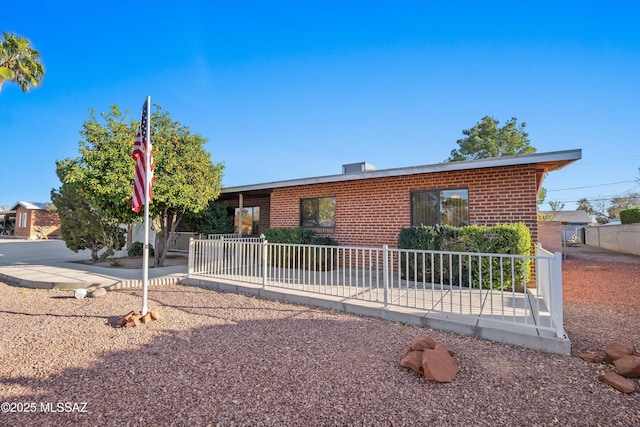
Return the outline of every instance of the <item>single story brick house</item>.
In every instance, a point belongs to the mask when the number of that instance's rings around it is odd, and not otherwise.
[[[312,229],[318,234],[330,236],[341,245],[375,247],[385,244],[395,248],[401,228],[422,224],[428,225],[443,224],[458,226],[470,224],[488,225],[522,222],[530,229],[533,243],[538,242],[537,195],[546,174],[564,167],[580,159],[582,154],[580,149],[553,152],[379,170],[364,162],[344,166],[341,174],[223,188],[217,203],[224,203],[236,212],[236,226],[242,224],[242,235],[259,235],[264,229],[284,227],[289,228],[300,227]]]
[[[13,227],[13,236],[26,239],[61,238],[61,223],[57,212],[49,210],[50,204],[19,201],[5,212],[5,223],[3,228],[6,228],[10,222]]]

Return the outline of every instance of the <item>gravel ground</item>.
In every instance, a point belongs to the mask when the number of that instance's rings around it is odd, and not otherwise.
[[[140,307],[141,291],[114,291],[101,298],[76,300],[70,292],[23,289],[0,284],[0,400],[17,412],[0,412],[0,426],[332,426],[499,425],[640,426],[640,380],[633,380],[638,390],[632,394],[621,394],[596,379],[598,374],[612,369],[606,365],[591,365],[576,356],[585,350],[602,354],[607,343],[614,341],[632,341],[640,348],[640,263],[569,258],[564,262],[565,324],[573,345],[573,356],[548,354],[462,336],[315,308],[178,285],[149,290],[149,307],[160,312],[162,319],[131,329],[112,327],[119,316]],[[452,383],[434,384],[398,365],[402,354],[412,339],[426,333],[453,349],[461,370]]]

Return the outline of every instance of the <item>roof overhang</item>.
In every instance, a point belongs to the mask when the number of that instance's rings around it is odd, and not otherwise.
[[[455,162],[450,162],[427,165],[389,169],[376,170],[352,173],[271,182],[222,188],[221,195],[238,193],[247,194],[269,194],[273,189],[296,186],[339,182],[420,174],[447,172],[512,166],[534,164],[536,171],[540,175],[563,168],[569,164],[581,159],[582,149],[571,150],[494,158]]]

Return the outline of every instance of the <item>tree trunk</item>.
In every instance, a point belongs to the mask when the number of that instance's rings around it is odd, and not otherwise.
[[[91,254],[92,262],[97,262],[99,257],[98,254],[100,248],[96,247],[91,247],[90,250]]]
[[[161,227],[157,227],[156,231],[155,246],[155,265],[158,267],[163,267],[165,262],[169,247],[168,243],[174,234],[182,215],[177,215],[173,213],[167,213],[160,218]]]

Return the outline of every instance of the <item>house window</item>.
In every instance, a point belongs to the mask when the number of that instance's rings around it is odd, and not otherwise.
[[[23,228],[27,227],[27,213],[25,212],[23,212],[19,214],[18,222],[18,226],[19,228]]]
[[[259,233],[259,226],[260,206],[254,207],[246,207],[242,209],[242,235],[251,235]],[[239,230],[238,225],[240,221],[240,209],[235,207],[235,216],[234,220],[235,230],[236,234]]]
[[[320,197],[316,198],[309,198],[301,199],[300,204],[300,226],[310,228],[335,228],[335,197]]]
[[[417,191],[411,193],[411,226],[424,225],[430,226],[435,225],[449,225],[459,227],[469,224],[469,214],[468,193],[468,189],[450,189],[446,190],[439,190]]]

